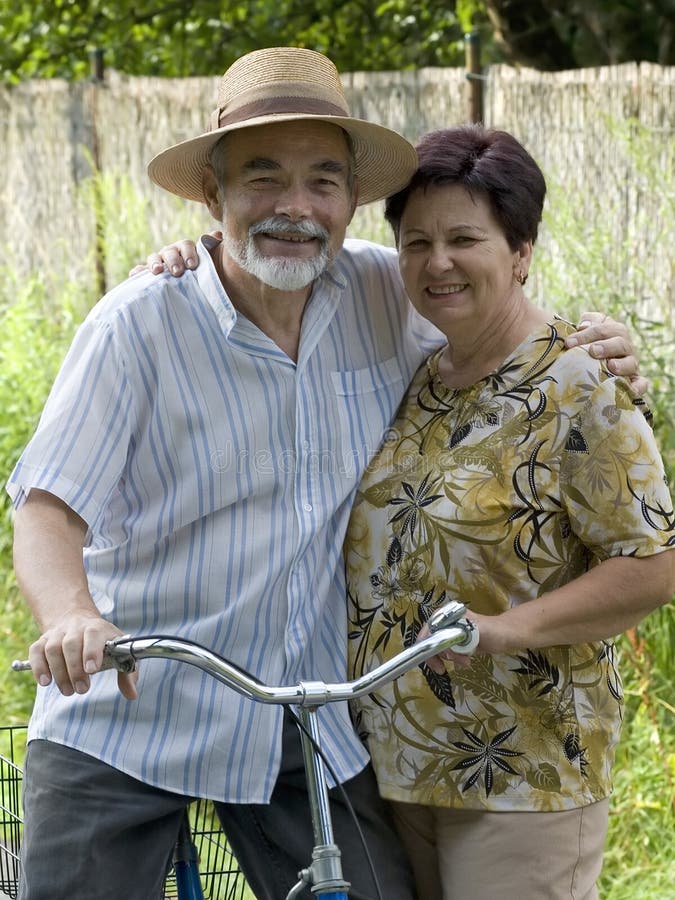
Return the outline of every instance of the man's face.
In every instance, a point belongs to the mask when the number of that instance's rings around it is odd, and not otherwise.
[[[355,207],[355,196],[350,175],[350,154],[344,133],[336,126],[324,122],[299,121],[261,126],[231,133],[227,136],[221,162],[215,157],[222,209],[223,245],[232,262],[264,283],[279,290],[292,292],[307,288],[330,263],[341,246]]]

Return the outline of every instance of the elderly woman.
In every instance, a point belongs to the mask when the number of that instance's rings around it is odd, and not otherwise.
[[[671,507],[653,437],[626,384],[583,349],[563,350],[576,329],[529,303],[523,291],[544,200],[545,183],[537,165],[512,136],[478,128],[461,128],[431,134],[418,147],[422,164],[410,185],[388,202],[387,215],[396,235],[402,273],[414,307],[443,331],[448,344],[419,371],[380,455],[369,464],[352,519],[348,543],[352,675],[360,674],[417,637],[432,611],[450,597],[466,601],[482,633],[479,653],[467,669],[437,661],[354,709],[374,760],[382,794],[392,800],[415,866],[420,900],[493,898],[526,900],[593,897],[607,821],[609,771],[621,713],[621,693],[611,638],[671,596],[673,554],[662,553],[673,528]],[[196,265],[194,243],[185,240],[147,258],[152,270],[179,273]],[[617,347],[611,340],[598,349],[608,357]]]
[[[357,702],[353,710],[374,762],[381,794],[393,802],[399,827],[414,865],[420,899],[525,900],[595,897],[607,824],[610,772],[622,714],[622,695],[612,638],[672,597],[674,519],[662,463],[649,425],[625,382],[580,348],[565,350],[562,342],[574,329],[554,314],[531,303],[524,291],[545,197],[545,180],[535,161],[511,135],[475,125],[431,133],[418,144],[420,166],[408,187],[388,200],[385,214],[395,233],[402,276],[413,306],[443,332],[448,342],[418,371],[378,458],[371,464],[356,498],[346,548],[349,587],[351,675],[357,676],[417,639],[432,611],[449,598],[465,601],[481,633],[477,654],[466,663],[451,654],[404,677],[388,689]]]

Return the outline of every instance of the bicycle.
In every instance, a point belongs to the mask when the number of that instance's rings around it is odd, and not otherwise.
[[[430,658],[451,648],[458,653],[471,654],[478,644],[479,634],[473,623],[463,618],[466,611],[464,604],[453,601],[433,612],[427,623],[431,634],[353,681],[336,683],[305,681],[289,686],[268,686],[234,664],[196,643],[169,636],[125,636],[105,644],[106,664],[122,672],[132,672],[138,661],[155,657],[177,661],[196,666],[233,690],[256,702],[297,707],[295,718],[300,730],[310,805],[314,842],[311,863],[298,873],[298,881],[287,894],[286,900],[293,900],[307,887],[322,900],[348,900],[349,884],[343,877],[340,851],[335,843],[328,797],[326,769],[331,767],[322,750],[317,710],[326,703],[352,700],[374,691]],[[180,868],[178,900],[201,900],[202,896],[196,860],[192,859]],[[30,669],[29,662],[19,661],[12,664],[16,672]],[[382,897],[374,870],[372,870],[377,895]]]

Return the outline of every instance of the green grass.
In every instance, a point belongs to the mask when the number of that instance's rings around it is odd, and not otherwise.
[[[642,623],[636,631],[621,639],[626,715],[614,770],[614,792],[611,803],[610,824],[599,894],[608,900],[648,900],[673,896],[675,881],[675,856],[673,852],[673,835],[675,831],[674,801],[675,759],[674,729],[672,645],[675,638],[675,610],[672,605],[656,612]]]
[[[78,322],[87,310],[86,299],[74,286],[62,287],[56,301],[45,279],[37,276],[20,282],[6,275],[0,300],[0,471],[3,484],[35,426],[52,381]],[[11,547],[12,533],[10,500],[4,490],[0,492],[0,596],[3,600],[0,621],[0,695],[2,699],[2,725],[26,723],[33,696],[32,678],[12,673],[8,665],[14,657],[25,655],[28,646],[38,634],[18,592],[12,566]]]

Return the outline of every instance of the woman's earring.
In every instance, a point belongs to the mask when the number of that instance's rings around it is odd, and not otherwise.
[[[515,274],[515,278],[518,283],[522,286],[525,284],[528,278],[528,274],[524,273],[519,269]]]

